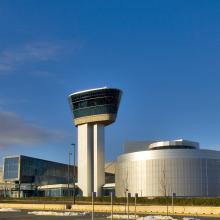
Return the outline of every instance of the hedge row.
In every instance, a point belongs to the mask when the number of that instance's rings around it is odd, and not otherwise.
[[[174,198],[174,204],[177,205],[185,205],[204,206],[220,206],[220,198],[180,198],[176,197],[178,198]],[[64,202],[72,203],[74,198],[70,197],[29,197],[27,198],[16,199],[8,198],[1,198],[1,201],[4,202],[8,201],[15,202],[33,202],[31,203],[43,202],[43,201],[47,203],[54,202],[59,202],[66,203]],[[150,199],[145,197],[138,197],[137,200],[137,204],[144,205],[142,204],[149,205],[162,205],[171,204],[172,200],[171,197],[158,197]],[[100,203],[109,204],[110,202],[110,197],[96,197],[95,200],[96,203]],[[77,204],[78,203],[91,203],[91,197],[76,197]],[[127,200],[126,198],[116,198],[115,196],[114,200],[114,204],[125,204]],[[129,202],[130,204],[134,204],[134,198],[129,198]]]

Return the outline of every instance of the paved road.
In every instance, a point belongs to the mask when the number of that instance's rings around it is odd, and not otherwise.
[[[91,216],[90,214],[86,216],[39,216],[28,214],[24,211],[20,212],[1,212],[0,215],[0,220],[71,220],[91,220]],[[96,214],[94,218],[94,220],[107,220],[106,216],[108,216],[105,214]]]
[[[0,220],[71,220],[91,220],[91,215],[83,216],[39,216],[27,214],[27,212],[23,211],[21,212],[1,212],[0,215]],[[106,216],[110,215],[108,214],[96,214],[94,218],[94,220],[107,220]],[[197,217],[201,220],[220,220],[220,218],[204,217]],[[178,219],[183,219],[180,217],[178,217]]]

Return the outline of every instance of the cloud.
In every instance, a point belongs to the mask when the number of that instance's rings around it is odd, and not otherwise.
[[[0,52],[0,75],[8,75],[8,74],[13,72],[19,68],[20,66],[25,65],[29,63],[34,63],[50,61],[57,61],[63,58],[65,53],[66,54],[71,54],[70,57],[72,56],[72,53],[82,48],[82,43],[79,41],[73,40],[75,41],[65,41],[59,40],[61,41],[49,42],[34,42],[26,43],[22,45],[12,48],[8,48],[1,51]]]
[[[52,43],[46,42],[37,42],[33,43],[29,43],[25,44],[20,47],[16,48],[13,48],[13,50],[7,49],[0,52],[0,74],[7,74],[13,71],[19,67],[20,65],[25,64],[28,62],[39,62],[43,61],[56,60],[58,55],[62,48],[62,47]]]
[[[64,58],[68,53],[68,57],[72,57],[75,52],[82,48],[82,44],[80,41],[68,40],[59,40],[57,41],[51,41],[31,42],[27,43],[11,48],[7,48],[0,51],[0,75],[7,75],[15,72],[21,68],[21,67],[26,66],[30,64],[38,64],[41,62],[53,61],[57,61]],[[46,73],[46,70],[41,70],[41,71]],[[42,74],[41,72],[41,76],[45,76]]]
[[[7,64],[3,62],[4,63],[0,63],[0,73],[3,73],[11,70],[11,69],[10,65]]]
[[[7,109],[11,109],[15,107],[13,106],[20,105],[21,105],[29,103],[29,100],[24,97],[20,98],[13,99],[9,99],[2,96],[1,95],[0,93],[0,112],[4,112],[6,108]],[[0,122],[1,124],[1,120]]]
[[[32,74],[33,76],[40,77],[48,77],[52,76],[52,73],[47,71],[43,71],[37,70],[38,71],[33,71]]]
[[[56,56],[61,49],[61,46],[56,45],[51,43],[42,42],[40,43],[36,43],[32,44],[30,43],[25,45],[24,48],[24,55],[23,59],[31,58],[32,59],[42,60],[42,61],[46,60],[55,59],[56,57]]]
[[[19,145],[31,145],[59,140],[64,138],[64,135],[60,132],[52,131],[42,128],[38,127],[35,125],[26,121],[14,113],[10,112],[2,112],[4,111],[0,112],[0,147],[5,147]]]

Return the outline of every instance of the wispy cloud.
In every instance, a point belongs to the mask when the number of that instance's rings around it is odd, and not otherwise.
[[[11,99],[4,97],[0,94],[0,112],[3,112],[7,110],[8,109],[12,109],[17,105],[23,105],[29,103],[29,100],[24,97],[21,98]],[[1,120],[0,122],[1,124]]]
[[[37,71],[33,71],[32,74],[33,76],[40,77],[49,77],[53,75],[51,72],[38,70]]]
[[[56,141],[64,138],[64,134],[60,132],[55,131],[51,131],[47,129],[41,128],[33,124],[26,121],[22,118],[20,117],[16,114],[11,112],[7,112],[1,111],[0,114],[0,147],[5,147],[19,145],[33,145],[39,143],[49,142],[52,141]]]
[[[58,55],[62,48],[62,47],[56,44],[51,43],[47,42],[36,42],[34,43],[28,43],[21,46],[17,48],[9,49],[4,50],[0,52],[0,74],[7,74],[13,71],[19,67],[20,65],[25,64],[28,62],[36,62],[52,60],[56,60]]]
[[[3,62],[2,61],[4,60],[1,61],[2,63],[0,63],[0,73],[2,73],[7,72],[11,70],[11,66]]]

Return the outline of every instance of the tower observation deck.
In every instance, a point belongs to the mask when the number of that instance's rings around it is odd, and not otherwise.
[[[84,196],[91,196],[92,191],[96,192],[97,196],[101,196],[101,188],[105,181],[104,174],[104,166],[105,162],[104,155],[104,127],[113,123],[116,119],[121,97],[122,91],[118,89],[112,88],[103,87],[101,88],[86,90],[70,94],[69,97],[69,102],[73,113],[74,123],[77,128],[78,154],[78,186],[82,191]]]

